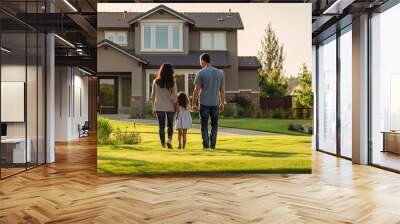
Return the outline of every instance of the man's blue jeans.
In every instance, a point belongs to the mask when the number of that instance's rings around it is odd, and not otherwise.
[[[200,116],[201,130],[203,143],[203,147],[206,148],[210,148],[208,147],[215,148],[216,146],[217,135],[218,127],[218,106],[210,106],[200,105]],[[208,122],[209,116],[211,119],[211,132],[209,136],[208,132]]]
[[[159,135],[161,144],[165,144],[165,122],[167,118],[167,123],[168,131],[167,129],[168,135],[168,139],[172,139],[173,133],[173,121],[175,113],[176,112],[166,112],[158,111],[156,112],[159,124]]]

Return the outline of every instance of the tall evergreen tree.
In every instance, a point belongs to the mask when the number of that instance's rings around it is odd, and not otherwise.
[[[264,36],[261,42],[261,48],[258,52],[258,58],[262,66],[262,67],[259,71],[259,76],[260,92],[261,96],[283,96],[287,94],[288,88],[288,84],[287,80],[284,76],[283,71],[283,63],[285,59],[285,55],[283,45],[279,43],[279,40],[275,32],[272,28],[271,23],[268,24],[265,30]],[[272,75],[274,77],[268,77]]]

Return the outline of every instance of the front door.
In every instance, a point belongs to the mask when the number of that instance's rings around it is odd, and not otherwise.
[[[99,95],[98,104],[98,109],[100,114],[114,114],[118,113],[118,78],[114,77],[99,77],[98,80],[98,97]]]

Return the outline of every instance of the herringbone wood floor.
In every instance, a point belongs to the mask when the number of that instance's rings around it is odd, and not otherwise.
[[[0,181],[0,223],[172,223],[328,223],[400,223],[400,175],[381,170],[373,167],[353,165],[348,161],[320,153],[314,153],[313,175],[248,175],[201,177],[155,177],[151,178],[124,176],[97,176],[96,171],[96,148],[94,139],[89,138],[78,142],[57,145],[57,163],[40,167],[22,174]]]

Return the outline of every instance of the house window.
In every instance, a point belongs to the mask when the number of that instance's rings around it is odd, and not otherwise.
[[[128,45],[127,36],[127,32],[123,31],[105,31],[105,37],[106,39],[115,43],[121,46],[126,46]]]
[[[183,39],[182,24],[151,24],[146,23],[142,25],[142,42],[141,40],[142,51],[183,51],[182,45],[183,47]]]
[[[226,50],[226,32],[201,32],[201,49],[204,50]]]

